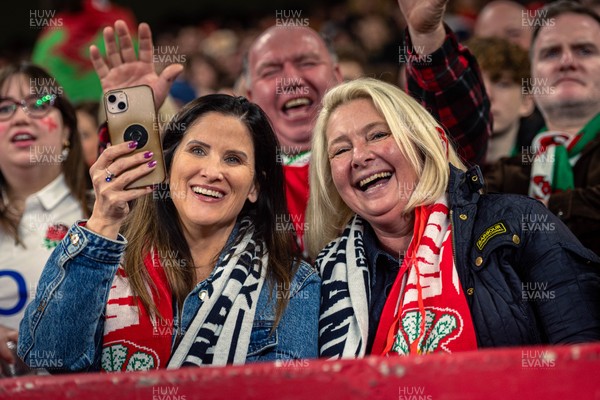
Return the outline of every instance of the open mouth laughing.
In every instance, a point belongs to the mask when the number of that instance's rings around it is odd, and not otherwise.
[[[356,185],[357,188],[363,191],[367,191],[370,188],[386,183],[392,177],[392,173],[388,171],[383,171],[385,172],[380,172],[372,174],[358,181]]]

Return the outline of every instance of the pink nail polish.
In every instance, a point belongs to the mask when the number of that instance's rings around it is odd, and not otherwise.
[[[149,162],[147,163],[149,164],[147,164],[149,168],[152,168],[156,166],[157,162],[158,161],[154,160]]]
[[[145,152],[143,156],[144,156],[144,158],[148,159],[152,157],[153,156],[153,152],[149,151]]]
[[[138,142],[134,141],[132,143],[131,141],[128,145],[130,149],[133,149],[137,147],[138,146]]]

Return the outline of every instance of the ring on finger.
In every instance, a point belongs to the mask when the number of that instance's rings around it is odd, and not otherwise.
[[[107,181],[105,182],[111,182],[115,176],[115,174],[109,171],[108,168],[105,168],[106,176],[105,180]]]

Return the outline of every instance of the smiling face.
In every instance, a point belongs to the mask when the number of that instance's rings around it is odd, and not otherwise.
[[[259,38],[249,53],[249,64],[250,84],[248,94],[250,99],[263,109],[271,121],[284,152],[292,153],[309,149],[313,126],[322,97],[327,90],[342,80],[338,65],[334,65],[330,55],[321,38],[312,29],[301,27],[273,28]]]
[[[35,168],[56,169],[56,175],[60,174],[60,163],[50,161],[57,161],[64,144],[69,135],[69,130],[64,126],[62,116],[59,110],[53,106],[45,116],[38,118],[34,118],[22,110],[22,106],[18,106],[14,114],[8,120],[0,121],[0,170],[5,171],[9,168]],[[32,96],[32,91],[29,85],[29,78],[21,73],[6,80],[4,84],[0,89],[0,98],[19,101]]]
[[[210,112],[203,115],[189,127],[175,153],[173,160],[169,179],[172,199],[178,212],[180,220],[185,230],[192,232],[232,227],[247,200],[256,202],[258,193],[255,183],[255,160],[253,143],[247,127],[237,118],[214,112]]]
[[[343,201],[356,213],[367,220],[373,226],[389,226],[391,221],[400,221],[404,209],[418,182],[414,169],[401,152],[384,118],[376,109],[370,99],[357,99],[340,106],[333,111],[326,126],[327,153],[329,157],[333,182]]]
[[[532,65],[532,79],[549,90],[533,90],[534,98],[541,111],[546,115],[557,113],[586,113],[581,117],[594,116],[600,109],[600,25],[589,16],[571,13],[559,15],[554,21],[554,25],[542,27],[534,43]]]

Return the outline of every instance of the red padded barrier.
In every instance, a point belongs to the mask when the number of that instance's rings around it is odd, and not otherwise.
[[[139,373],[104,374],[98,373],[45,376],[29,376],[0,380],[0,399],[18,400],[23,399],[143,400],[242,399],[349,400],[353,399],[420,400],[459,399],[547,399],[600,399],[600,344],[585,345],[518,348],[485,350],[451,355],[444,354],[410,357],[370,357],[359,360],[327,361],[321,360],[300,360],[219,368],[188,368],[170,371],[165,370]]]

